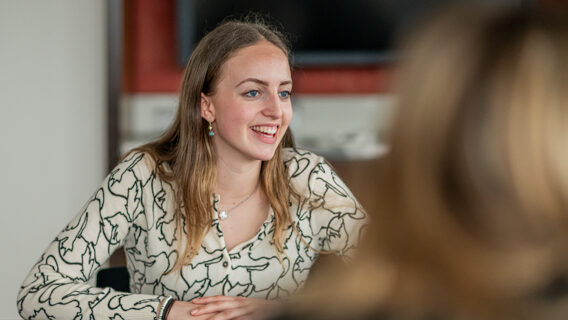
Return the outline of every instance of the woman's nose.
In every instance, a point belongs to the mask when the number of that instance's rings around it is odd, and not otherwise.
[[[263,114],[266,116],[274,118],[280,118],[282,114],[282,108],[281,104],[283,103],[280,98],[277,92],[273,94],[271,94],[269,98],[265,100],[265,102],[263,110]]]

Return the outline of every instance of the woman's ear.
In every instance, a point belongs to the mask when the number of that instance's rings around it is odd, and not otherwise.
[[[200,103],[201,110],[201,114],[202,118],[209,122],[213,122],[215,119],[215,113],[214,106],[210,98],[203,93],[201,93],[201,105]]]

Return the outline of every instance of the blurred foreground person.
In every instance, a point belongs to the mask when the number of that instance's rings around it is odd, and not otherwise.
[[[339,277],[328,278],[322,290],[298,306],[306,305],[289,318],[301,319],[567,319],[568,230],[568,18],[520,10],[479,11],[469,9],[454,9],[439,16],[420,30],[404,46],[398,91],[399,97],[398,113],[391,135],[391,154],[384,160],[377,194],[383,207],[374,216],[362,249],[353,269]]]

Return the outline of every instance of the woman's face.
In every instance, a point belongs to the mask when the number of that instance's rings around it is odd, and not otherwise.
[[[292,113],[290,93],[292,88],[291,73],[287,57],[280,49],[269,42],[263,41],[254,45],[240,49],[230,58],[223,65],[219,80],[212,95],[208,96],[202,94],[202,116],[208,121],[214,121],[213,126],[214,135],[212,139],[218,156],[224,161],[230,161],[235,164],[242,161],[263,160],[268,160],[272,158],[276,149],[287,129],[292,117]]]

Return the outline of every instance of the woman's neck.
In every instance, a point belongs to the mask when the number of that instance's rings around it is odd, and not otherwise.
[[[233,165],[226,162],[221,158],[218,162],[217,167],[217,182],[215,192],[221,195],[225,203],[230,202],[238,201],[251,193],[258,186],[261,166],[261,160],[238,165]]]

